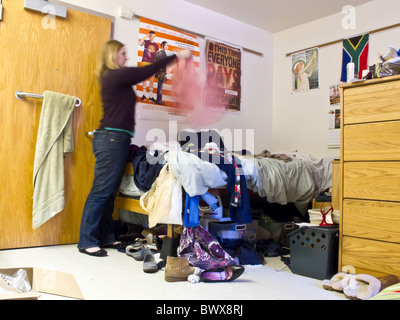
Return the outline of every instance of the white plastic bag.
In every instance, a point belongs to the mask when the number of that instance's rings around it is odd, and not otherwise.
[[[140,204],[144,210],[148,213],[149,219],[149,228],[154,227],[157,223],[182,225],[182,192],[181,185],[169,170],[167,165],[164,165],[152,186],[151,189],[140,197]]]
[[[18,291],[25,292],[29,292],[32,290],[26,270],[22,269],[21,268],[11,276],[6,274],[0,274],[0,279],[1,277],[3,279],[3,286],[1,286],[1,290],[5,290],[9,289],[8,287],[15,289]],[[10,290],[9,294],[10,293],[14,293],[16,291]],[[5,292],[0,292],[1,293],[5,294],[3,293]],[[6,285],[5,287],[4,285],[5,283]]]

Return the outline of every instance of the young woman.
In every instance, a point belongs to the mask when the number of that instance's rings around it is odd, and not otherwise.
[[[190,51],[184,51],[172,55],[155,63],[142,67],[126,67],[127,56],[125,46],[117,40],[111,40],[104,45],[97,73],[100,81],[103,113],[99,128],[95,131],[93,141],[93,150],[96,160],[94,170],[94,179],[91,191],[86,201],[82,216],[78,248],[80,252],[94,256],[104,256],[108,255],[104,248],[118,248],[119,243],[115,241],[112,216],[115,197],[120,185],[130,148],[130,143],[135,131],[135,116],[136,94],[132,86],[143,81],[153,75],[156,71],[173,62],[178,58],[187,58],[191,55]]]

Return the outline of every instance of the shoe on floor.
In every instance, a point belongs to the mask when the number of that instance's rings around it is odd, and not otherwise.
[[[348,284],[347,283],[350,274],[349,274],[341,272],[336,274],[330,279],[326,279],[322,281],[323,287],[326,290],[332,291],[343,292],[344,287]]]
[[[147,249],[144,249],[143,269],[144,272],[149,273],[154,273],[158,271],[159,270],[154,256],[152,252],[149,248],[145,248]]]
[[[101,249],[94,252],[87,251],[86,249],[79,249],[79,252],[92,256],[99,257],[104,257],[108,255],[106,250]]]
[[[127,247],[125,246],[127,245],[121,242],[117,241],[113,243],[108,245],[103,246],[104,249],[118,249],[116,250],[123,248]]]
[[[145,101],[147,99],[145,95],[144,94],[141,98],[141,101]]]
[[[191,266],[190,267],[189,261],[185,258],[181,257],[177,257],[167,256],[167,260],[165,270],[165,276],[164,274],[165,281],[170,282],[183,281],[187,281],[188,277],[193,274],[195,273],[195,268]]]
[[[127,246],[125,250],[125,251],[127,255],[132,257],[137,261],[143,261],[145,254],[145,248],[143,243],[139,242],[134,242],[136,243]]]
[[[350,280],[349,284],[343,289],[343,293],[345,294],[346,298],[354,300],[368,300],[375,296],[382,290],[387,287],[391,285],[399,282],[398,276],[393,275],[389,275],[376,278],[370,275],[364,274],[356,274]]]
[[[200,275],[200,279],[205,282],[228,282],[232,281],[236,279],[241,275],[242,275],[244,271],[244,267],[240,265],[229,265],[231,266],[227,266],[220,268],[214,269],[210,269],[202,272]]]

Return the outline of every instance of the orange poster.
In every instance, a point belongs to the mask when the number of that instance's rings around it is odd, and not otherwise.
[[[156,61],[156,59],[172,52],[177,52],[187,49],[192,51],[194,64],[197,70],[199,68],[200,56],[199,44],[196,36],[179,30],[175,28],[165,24],[145,18],[141,17],[139,26],[138,55],[137,65],[139,66]],[[140,117],[148,118],[145,112],[141,112],[142,109],[165,111],[172,114],[177,110],[176,99],[174,96],[172,86],[174,75],[174,68],[170,67],[155,74],[155,76],[137,85],[136,90],[138,98]]]

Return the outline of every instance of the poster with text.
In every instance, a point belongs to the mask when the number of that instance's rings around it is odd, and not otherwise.
[[[206,41],[206,67],[207,77],[205,89],[205,107],[214,108],[234,112],[239,112],[241,109],[241,66],[242,48],[237,47],[207,38]]]
[[[292,92],[303,92],[319,88],[319,83],[318,60],[319,52],[318,48],[316,48],[292,54]]]
[[[328,133],[328,137],[327,144],[328,148],[340,148],[340,126],[341,128],[340,119],[340,91],[339,84],[336,84],[329,87],[329,100],[330,104],[329,111]]]
[[[200,60],[200,53],[198,40],[196,36],[162,23],[141,17],[139,25],[138,53],[137,66],[143,66],[156,61],[164,56],[173,52],[177,52],[188,49],[192,51],[193,57],[193,62],[197,72],[198,71]],[[177,103],[172,86],[175,71],[176,73],[175,65],[171,65],[164,69],[159,70],[156,74],[145,81],[136,85],[135,89],[137,94],[138,110],[138,117],[144,119],[169,120],[168,118],[164,119],[162,112],[173,115],[178,113]]]

